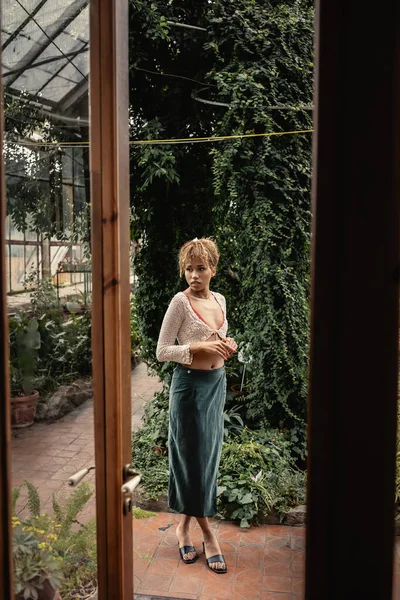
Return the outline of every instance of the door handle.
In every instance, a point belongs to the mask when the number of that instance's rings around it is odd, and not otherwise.
[[[124,482],[121,488],[121,492],[124,500],[123,505],[123,510],[125,515],[132,511],[132,495],[134,491],[140,483],[142,477],[141,473],[137,472],[130,464],[124,466],[123,472],[123,476]]]
[[[131,496],[138,485],[140,483],[142,476],[140,473],[137,473],[132,479],[122,485],[121,491],[124,496]]]
[[[89,472],[91,470],[95,469],[94,465],[92,467],[81,469],[81,470],[77,472],[68,479],[68,485],[72,486],[73,487],[77,486],[82,480]]]
[[[132,509],[132,495],[142,479],[142,475],[138,472],[129,464],[126,464],[123,469],[123,480],[124,482],[121,488],[121,492],[124,500],[123,505],[124,514],[128,514]],[[68,479],[68,484],[72,487],[77,486],[88,473],[96,467],[93,466],[91,467],[82,469],[77,472]]]

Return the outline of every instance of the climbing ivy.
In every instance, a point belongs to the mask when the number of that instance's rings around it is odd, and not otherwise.
[[[288,431],[295,451],[304,457],[307,383],[310,223],[311,135],[305,134],[228,140],[217,144],[167,145],[139,147],[131,151],[133,221],[132,236],[141,241],[141,250],[136,259],[136,267],[139,278],[138,307],[143,343],[143,358],[168,382],[171,367],[155,362],[155,347],[163,315],[171,297],[179,288],[176,257],[179,246],[190,238],[211,235],[219,242],[221,261],[215,287],[227,297],[230,324],[250,360],[246,375],[248,424],[255,426],[263,418],[274,426]],[[136,0],[131,0],[130,26],[131,38],[130,78],[132,122],[131,138],[160,139],[274,133],[312,129],[313,7],[309,0],[272,1],[244,0],[155,1],[150,4]],[[207,32],[171,27],[170,21],[202,26]]]
[[[311,137],[308,133],[230,141],[212,150],[216,219],[223,224],[219,233],[239,282],[230,303],[241,308],[241,339],[249,360],[247,417],[254,422],[265,416],[272,425],[290,430],[293,447],[304,456],[307,380],[309,288]],[[215,63],[210,78],[218,84],[219,98],[231,106],[218,121],[217,135],[280,132],[311,129],[312,77],[313,10],[311,3],[300,0],[285,3],[242,0],[233,3],[217,0],[212,5],[209,16]]]

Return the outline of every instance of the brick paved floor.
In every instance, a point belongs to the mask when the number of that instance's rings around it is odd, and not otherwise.
[[[12,485],[17,486],[27,479],[38,487],[42,503],[42,508],[46,511],[51,508],[51,497],[53,492],[70,494],[72,490],[67,483],[68,477],[80,469],[94,465],[93,401],[89,401],[53,424],[37,423],[26,429],[13,430],[12,447]],[[132,428],[140,426],[144,402],[153,397],[154,392],[162,388],[157,379],[148,375],[146,366],[143,362],[133,370],[131,378],[132,392]],[[94,497],[82,515],[83,519],[94,516]],[[26,503],[26,492],[24,488],[17,508],[22,508]],[[94,484],[94,472],[90,472],[83,480]]]
[[[242,529],[236,524],[220,521],[213,521],[213,527],[217,534],[228,565],[228,573],[223,575],[214,574],[206,567],[204,554],[201,554],[197,562],[191,565],[185,565],[179,558],[175,529],[178,517],[173,514],[160,513],[155,518],[134,520],[134,558],[135,592],[145,595],[154,595],[177,598],[213,600],[301,600],[304,581],[304,553],[305,529],[276,526],[264,526]],[[201,552],[202,533],[197,523],[193,519],[192,524],[193,531],[192,538],[197,550]]]
[[[301,600],[304,596],[305,528],[263,525],[244,530],[235,524],[222,521],[213,521],[213,526],[220,541],[221,549],[225,556],[229,573],[222,575],[213,574],[206,566],[203,553],[193,565],[185,565],[179,558],[175,529],[179,517],[173,514],[161,513],[149,519],[134,520],[134,568],[135,592],[141,598],[147,596],[146,600],[155,597],[179,598],[191,600]],[[395,556],[393,600],[400,600],[400,541],[396,540]],[[193,519],[192,524],[192,541],[200,554],[202,537],[200,529]]]

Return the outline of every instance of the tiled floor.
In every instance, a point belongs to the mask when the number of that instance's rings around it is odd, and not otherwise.
[[[71,493],[72,489],[67,484],[68,477],[82,468],[94,465],[94,446],[93,401],[88,401],[76,410],[52,424],[41,423],[35,424],[28,428],[13,430],[12,447],[12,485],[17,486],[27,479],[38,487],[42,503],[42,508],[46,511],[51,509],[51,497],[53,493]],[[144,403],[153,396],[156,391],[162,388],[157,379],[148,375],[146,366],[143,362],[133,370],[131,378],[132,394],[132,428],[140,426]],[[84,519],[95,515],[94,499],[93,498],[85,511]],[[26,492],[24,489],[17,507],[23,507],[26,502]],[[92,470],[83,481],[94,483],[94,472]]]
[[[186,566],[179,558],[175,529],[178,517],[172,514],[160,513],[155,518],[134,520],[134,559],[135,591],[139,594],[177,598],[213,600],[301,600],[304,580],[304,551],[305,529],[276,526],[265,526],[255,527],[245,530],[234,524],[220,521],[212,522],[228,565],[228,573],[223,575],[214,574],[206,567],[204,554],[201,554],[197,562]],[[200,553],[202,536],[199,526],[193,519],[193,542]]]
[[[134,520],[134,564],[135,598],[145,599],[175,598],[195,600],[301,600],[304,596],[305,528],[263,525],[245,530],[232,523],[221,521],[213,521],[213,526],[220,541],[221,549],[225,556],[228,567],[228,573],[223,575],[214,574],[206,567],[204,553],[200,555],[195,564],[185,565],[179,558],[175,529],[179,517],[173,514],[161,513],[149,519]],[[395,542],[394,585],[393,600],[400,600],[400,538]],[[192,539],[197,551],[201,553],[202,531],[193,519],[192,526],[193,530]]]

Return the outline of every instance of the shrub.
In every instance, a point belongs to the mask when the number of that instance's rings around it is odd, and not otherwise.
[[[39,328],[39,324],[36,318],[29,318],[26,313],[21,312],[9,318],[9,330],[10,372],[11,394],[13,396],[24,395],[29,396],[33,391],[39,387],[38,370],[38,355],[40,351],[42,342]]]
[[[68,498],[57,499],[53,493],[53,503],[54,517],[41,512],[40,498],[36,487],[26,480],[23,485],[27,488],[28,494],[27,504],[30,516],[21,519],[16,510],[16,505],[22,486],[13,489],[12,497],[13,503],[13,535],[15,586],[16,594],[24,590],[27,598],[36,597],[35,593],[47,579],[54,588],[58,587],[64,600],[73,600],[83,588],[94,590],[97,585],[96,530],[95,518],[83,525],[77,517],[94,493],[88,483],[81,484]]]
[[[165,453],[156,453],[155,446],[163,447],[167,447],[168,429],[168,395],[164,392],[158,392],[151,402],[147,403],[145,409],[144,424],[142,428],[132,434],[132,463],[138,471],[142,473],[142,480],[147,496],[151,498],[157,499],[167,491],[168,481],[168,459]]]
[[[140,331],[138,322],[137,309],[137,300],[135,294],[131,294],[130,299],[130,327],[131,349],[131,360],[133,364],[136,360],[139,346],[140,342]]]
[[[218,512],[226,519],[239,520],[242,527],[247,527],[250,523],[268,515],[272,511],[282,519],[289,509],[305,501],[305,474],[295,467],[291,451],[291,444],[284,433],[270,428],[267,422],[259,423],[263,429],[252,431],[242,427],[235,407],[225,413],[225,441],[223,445],[218,483]],[[146,494],[149,498],[157,499],[168,491],[168,458],[166,454],[156,454],[154,445],[167,446],[168,424],[168,401],[165,392],[160,392],[145,408],[145,425],[133,434],[132,443],[133,464],[142,474],[142,483]]]
[[[256,520],[260,517],[265,517],[273,510],[281,519],[291,507],[303,502],[305,498],[305,475],[295,468],[290,450],[290,444],[281,433],[275,430],[251,431],[245,428],[238,436],[231,439],[223,445],[218,483],[218,510],[224,517],[235,520],[239,519],[242,527],[248,527],[251,522]]]

